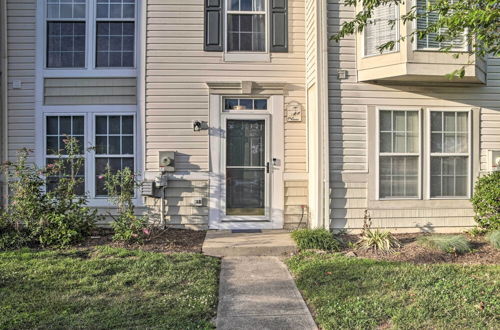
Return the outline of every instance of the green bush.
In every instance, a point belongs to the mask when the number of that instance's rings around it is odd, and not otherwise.
[[[500,229],[500,171],[496,171],[479,178],[475,186],[474,194],[471,200],[474,210],[476,214],[475,219],[480,227],[492,230]]]
[[[429,236],[423,236],[419,237],[417,241],[422,245],[430,248],[439,250],[446,253],[452,253],[461,254],[465,253],[470,252],[471,248],[470,242],[462,235],[431,235]]]
[[[364,250],[368,250],[386,252],[393,252],[397,248],[401,246],[400,242],[388,231],[380,231],[379,229],[373,230],[366,228],[357,243],[357,247]]]
[[[140,217],[135,215],[135,208],[133,201],[136,189],[141,185],[137,179],[137,175],[128,167],[122,170],[113,171],[108,167],[104,176],[102,177],[109,200],[118,208],[118,216],[112,216],[114,220],[112,224],[114,231],[113,239],[119,241],[129,241],[127,242],[141,241],[147,233],[147,221],[146,217]]]
[[[296,243],[299,249],[303,250],[308,249],[315,249],[327,251],[340,251],[340,246],[339,242],[335,239],[332,233],[325,229],[300,229],[292,232],[292,237]]]
[[[0,248],[4,249],[37,244],[44,246],[63,247],[76,243],[90,234],[98,218],[96,210],[92,210],[86,206],[87,202],[86,195],[77,195],[77,188],[82,182],[78,175],[82,171],[84,161],[77,141],[73,138],[64,139],[65,149],[49,164],[43,169],[27,163],[31,150],[23,149],[18,152],[17,162],[4,164],[10,188],[9,205],[7,210],[1,215],[1,225],[5,229],[1,231]],[[46,183],[51,183],[44,192]]]
[[[494,248],[499,249],[500,249],[500,230],[496,230],[487,234],[486,238]]]

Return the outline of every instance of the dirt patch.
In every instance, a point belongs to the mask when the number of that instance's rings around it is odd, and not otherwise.
[[[174,229],[158,230],[154,232],[146,239],[143,242],[130,244],[121,242],[114,242],[112,239],[112,232],[109,230],[101,229],[79,245],[77,247],[85,248],[94,247],[102,245],[133,249],[139,249],[147,251],[166,253],[184,252],[201,253],[204,239],[205,239],[206,231],[199,231],[179,229]]]
[[[486,242],[485,238],[479,237],[467,237],[471,243],[472,247],[472,251],[461,255],[446,253],[420,245],[416,240],[421,234],[396,234],[395,236],[402,244],[401,248],[396,249],[394,253],[390,254],[386,254],[370,251],[366,251],[349,248],[343,250],[342,253],[360,257],[381,260],[411,262],[417,264],[452,263],[461,264],[500,264],[500,250],[494,248]],[[355,235],[346,235],[342,237],[347,242],[353,243],[359,241],[359,236]]]

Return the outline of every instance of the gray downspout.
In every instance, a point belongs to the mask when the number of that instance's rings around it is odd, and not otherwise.
[[[6,1],[2,0],[0,2],[0,39],[1,43],[0,48],[0,60],[1,82],[0,101],[3,103],[0,105],[2,120],[2,155],[0,159],[4,160],[8,160],[8,100],[8,59],[7,44],[8,46],[7,37],[7,5]],[[6,182],[4,182],[5,178],[3,177],[1,190],[4,198],[2,199],[4,206],[7,206],[8,192],[8,187]],[[3,173],[0,173],[2,177]]]

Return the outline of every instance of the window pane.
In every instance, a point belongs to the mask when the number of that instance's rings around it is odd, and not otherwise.
[[[264,215],[265,211],[264,207],[265,201],[265,169],[236,169],[232,168],[227,170],[226,189],[227,193],[226,200],[226,215]]]
[[[380,130],[383,131],[390,131],[392,130],[392,126],[391,111],[380,111]]]
[[[455,123],[456,113],[454,112],[444,112],[444,131],[447,132],[454,132],[455,130]]]
[[[133,22],[97,22],[96,45],[97,52],[96,57],[96,67],[133,67],[134,65],[135,33],[135,26]]]
[[[433,156],[431,159],[431,197],[463,197],[467,196],[468,176],[468,157],[453,157],[455,156],[443,157]]]
[[[431,136],[431,152],[442,152],[443,149],[442,142],[443,135],[440,133],[432,133]]]
[[[265,129],[265,122],[262,120],[227,120],[227,166],[264,166],[265,160]]]
[[[121,120],[120,116],[109,116],[109,134],[120,134],[121,130]]]
[[[236,51],[259,52],[265,51],[265,15],[229,14],[228,17],[228,51]]]
[[[406,137],[405,133],[394,133],[394,145],[393,152],[397,152],[402,153],[406,152]]]
[[[440,112],[431,112],[431,129],[433,132],[442,131],[442,113]]]
[[[457,131],[460,132],[467,132],[468,130],[468,113],[466,112],[458,112],[457,115]]]
[[[379,179],[380,177],[379,194],[381,198],[396,197],[418,197],[418,156],[381,156],[380,160]]]
[[[70,68],[85,67],[85,22],[47,22],[47,67],[66,67]]]
[[[393,130],[396,131],[406,131],[406,115],[404,111],[393,111]]]
[[[135,18],[135,0],[97,0],[97,18]]]
[[[365,29],[365,55],[377,55],[381,53],[378,47],[390,41],[396,41],[397,30],[396,26],[392,27],[388,21],[396,19],[397,15],[394,5],[390,4],[383,4],[373,10],[372,17]],[[383,51],[384,54],[392,51],[388,49]]]
[[[48,1],[47,8],[47,17],[51,19],[55,19],[62,18],[66,19],[81,18],[86,18],[85,12],[86,10],[85,1],[81,0],[59,0],[57,1]]]

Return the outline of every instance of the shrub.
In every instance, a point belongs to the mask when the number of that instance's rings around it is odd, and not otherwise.
[[[137,179],[137,175],[128,167],[122,170],[113,171],[108,167],[104,176],[103,176],[105,188],[109,199],[118,208],[118,216],[109,215],[114,219],[112,225],[114,232],[113,240],[133,242],[134,241],[141,241],[146,232],[147,220],[145,217],[139,217],[135,215],[135,208],[133,201],[135,190],[141,185]]]
[[[474,210],[476,214],[475,219],[480,227],[492,230],[500,229],[500,171],[495,171],[479,178],[475,186],[474,194],[471,200]]]
[[[373,230],[366,228],[361,236],[359,241],[357,242],[357,246],[359,249],[377,251],[386,252],[384,253],[393,252],[397,248],[401,246],[400,242],[388,231],[381,231],[378,229]]]
[[[292,237],[296,243],[299,249],[303,250],[308,249],[315,249],[327,251],[338,251],[340,248],[340,244],[334,237],[332,233],[325,229],[300,229],[292,232]]]
[[[11,191],[8,210],[1,215],[3,227],[0,248],[18,247],[23,245],[36,244],[47,246],[63,247],[75,243],[89,235],[97,219],[96,210],[91,210],[86,206],[87,200],[85,196],[77,196],[76,187],[81,184],[81,180],[77,176],[83,165],[83,159],[80,154],[78,143],[74,138],[64,139],[65,146],[64,155],[58,154],[54,161],[42,169],[27,163],[31,150],[21,149],[16,162],[4,164]],[[48,192],[43,192],[47,181],[52,183]]]
[[[500,249],[500,230],[496,230],[487,234],[486,238],[494,248],[499,249]]]
[[[417,241],[422,245],[425,246],[442,251],[442,252],[449,253],[461,254],[465,253],[470,252],[471,246],[468,240],[464,236],[460,235],[432,235],[426,236],[419,237]]]

